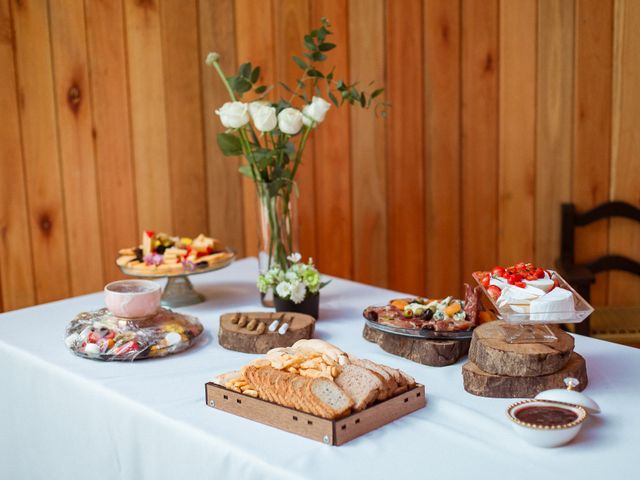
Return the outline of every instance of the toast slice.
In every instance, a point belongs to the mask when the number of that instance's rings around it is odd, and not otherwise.
[[[366,368],[353,364],[348,364],[343,366],[340,374],[335,379],[335,383],[346,392],[347,395],[353,400],[354,404],[353,409],[357,411],[363,410],[377,399],[381,389],[384,388],[382,381],[376,375]]]

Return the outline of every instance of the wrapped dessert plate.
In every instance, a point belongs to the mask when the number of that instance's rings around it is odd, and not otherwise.
[[[71,321],[66,330],[65,343],[74,354],[86,358],[105,361],[130,361],[161,357],[181,352],[191,347],[204,330],[197,318],[161,308],[152,316],[142,319],[129,319],[116,316],[105,308],[100,310],[80,313]]]

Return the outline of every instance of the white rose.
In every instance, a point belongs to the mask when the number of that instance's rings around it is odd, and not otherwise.
[[[293,108],[286,108],[278,114],[278,124],[280,131],[286,134],[293,135],[297,134],[303,126],[303,116],[301,112]]]
[[[268,132],[274,129],[277,124],[276,109],[265,102],[265,105],[254,105],[261,102],[252,102],[249,106],[250,114],[257,129],[262,132]]]
[[[287,282],[284,281],[279,283],[276,287],[276,292],[279,297],[285,299],[291,294],[292,288],[291,284]]]
[[[303,282],[299,282],[293,286],[291,293],[291,300],[296,304],[300,303],[304,300],[306,293],[306,287],[304,283]]]
[[[240,102],[227,102],[219,109],[214,112],[219,115],[222,123],[226,128],[240,128],[249,122],[248,106],[244,103]]]
[[[305,126],[312,126],[322,122],[325,118],[327,112],[331,106],[331,104],[323,99],[319,97],[314,96],[311,103],[305,106],[302,111],[304,117],[303,121]]]

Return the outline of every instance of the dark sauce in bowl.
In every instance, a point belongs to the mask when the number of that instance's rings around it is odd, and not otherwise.
[[[578,419],[578,414],[571,410],[566,408],[551,406],[532,406],[522,408],[513,415],[520,421],[532,424],[544,426],[559,426],[568,424]]]

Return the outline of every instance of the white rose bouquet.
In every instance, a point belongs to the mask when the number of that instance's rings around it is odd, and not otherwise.
[[[294,222],[291,217],[290,201],[292,193],[296,191],[295,180],[309,134],[323,122],[332,105],[337,108],[346,103],[366,108],[374,104],[376,109],[381,106],[383,115],[386,104],[375,99],[383,93],[382,87],[369,92],[358,89],[357,82],[351,84],[335,78],[334,69],[324,74],[318,64],[327,60],[327,53],[337,46],[326,39],[331,35],[329,22],[323,17],[321,26],[303,37],[305,51],[302,56],[292,56],[293,60],[302,72],[294,88],[279,82],[289,98],[281,98],[276,101],[266,99],[273,87],[258,84],[260,77],[260,67],[247,63],[242,64],[235,76],[227,77],[220,66],[218,53],[209,53],[205,63],[214,67],[228,92],[230,100],[215,111],[226,131],[217,135],[217,142],[222,152],[228,156],[244,156],[247,162],[240,167],[240,172],[249,177],[255,182],[263,219],[261,231],[268,230],[267,252],[269,261],[261,271],[265,271],[276,264],[282,272],[288,268],[287,257],[296,247],[291,237]],[[251,100],[244,100],[245,94]]]
[[[278,297],[299,304],[306,298],[307,294],[317,294],[319,290],[330,282],[322,282],[318,271],[314,265],[312,259],[309,259],[308,263],[300,263],[301,257],[300,253],[295,253],[287,257],[290,263],[289,267],[283,270],[280,266],[275,265],[266,272],[259,275],[257,283],[258,289],[265,294],[268,290],[272,289]]]

